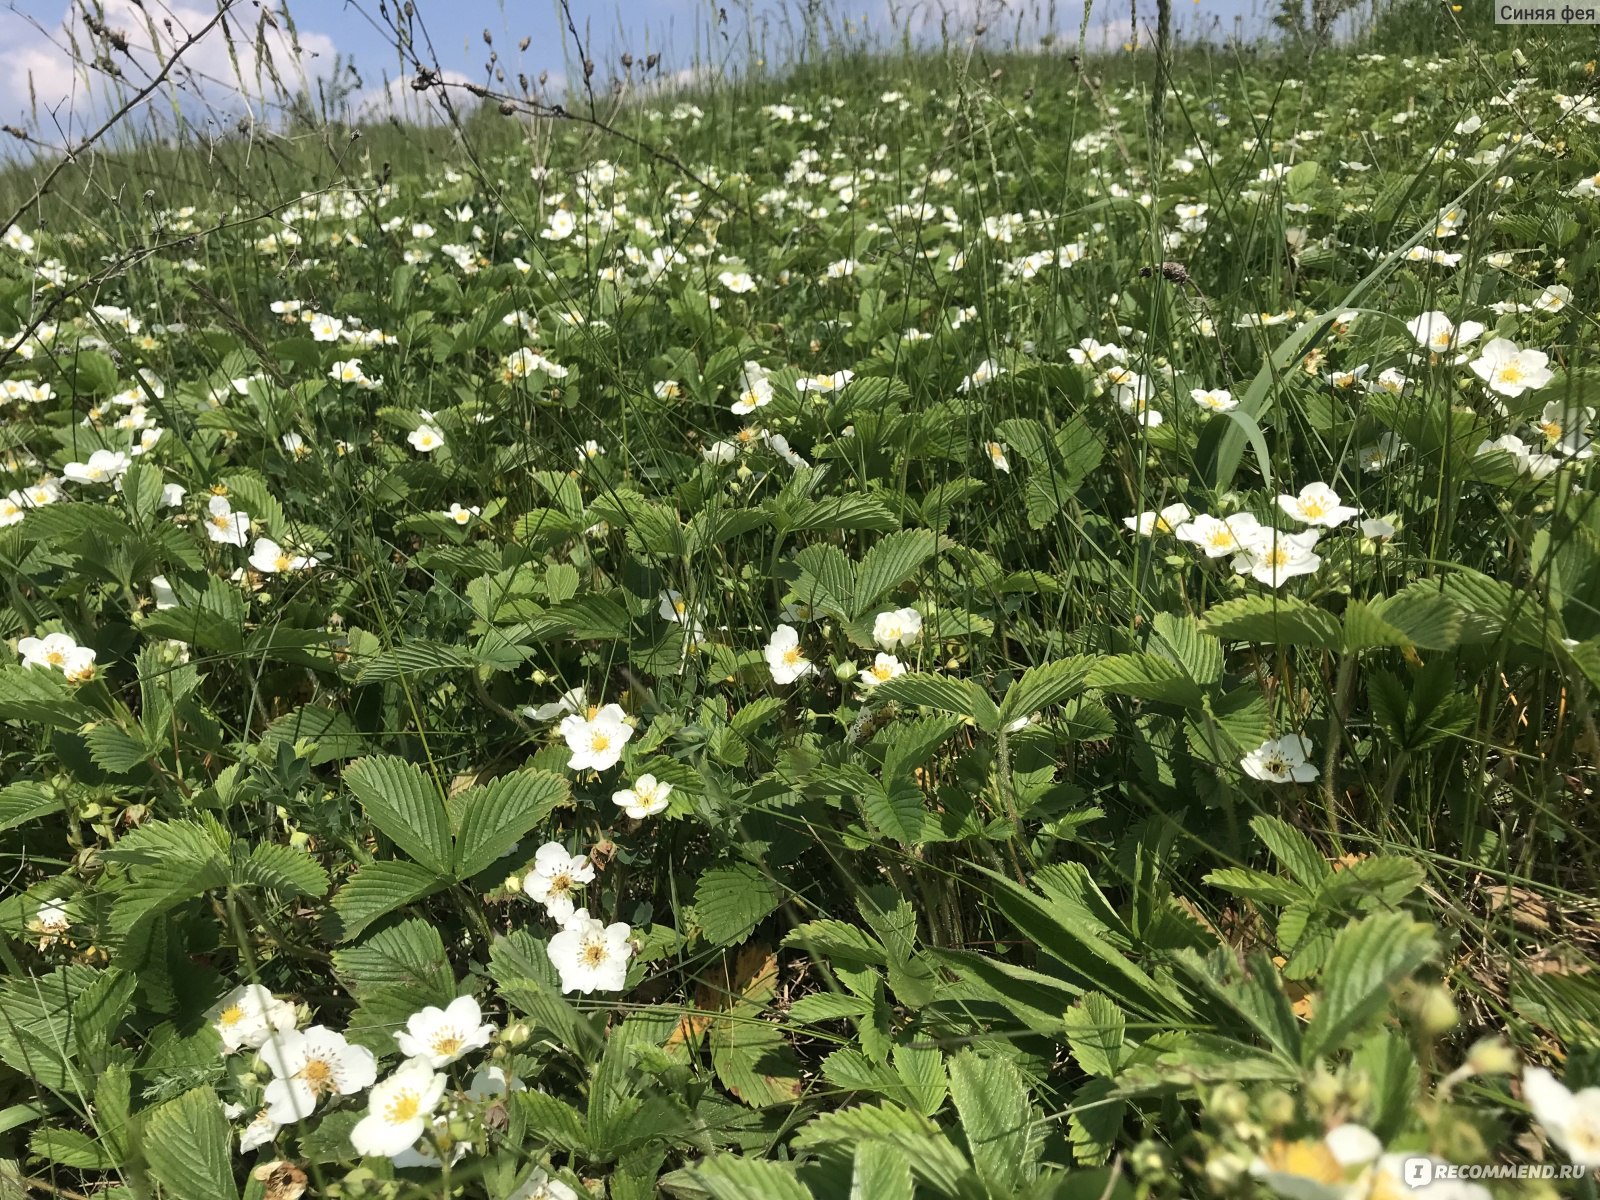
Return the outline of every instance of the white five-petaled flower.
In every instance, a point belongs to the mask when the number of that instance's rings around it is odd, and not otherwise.
[[[131,460],[126,452],[101,449],[91,453],[86,462],[68,462],[63,469],[63,475],[69,480],[80,483],[115,483],[129,467]]]
[[[597,458],[604,456],[607,451],[595,440],[589,439],[575,449],[579,463],[583,465]]]
[[[351,1130],[351,1143],[357,1153],[364,1156],[394,1158],[413,1147],[426,1130],[429,1118],[442,1099],[447,1085],[447,1079],[424,1060],[413,1060],[405,1063],[389,1077],[372,1088],[367,1114]]]
[[[1308,525],[1332,528],[1359,514],[1360,509],[1342,504],[1339,495],[1325,483],[1315,482],[1303,486],[1298,496],[1280,495],[1276,498],[1280,508],[1289,516]]]
[[[1523,1094],[1536,1120],[1552,1141],[1562,1149],[1573,1163],[1591,1168],[1600,1168],[1600,1087],[1588,1087],[1574,1093],[1543,1067],[1527,1067],[1523,1076]]]
[[[423,423],[407,435],[407,442],[416,450],[421,453],[430,453],[445,444],[443,435],[437,428]]]
[[[1252,778],[1268,782],[1310,782],[1318,777],[1318,769],[1307,761],[1313,747],[1307,738],[1299,734],[1292,734],[1265,741],[1241,760],[1242,770]]]
[[[1006,448],[1002,442],[990,441],[985,444],[985,452],[992,467],[1000,472],[1009,474],[1011,468],[1005,452]]]
[[[265,574],[273,574],[305,570],[322,562],[321,556],[292,553],[270,538],[258,538],[248,561],[254,569]]]
[[[239,1134],[239,1153],[245,1154],[273,1141],[281,1128],[280,1123],[272,1119],[267,1109],[261,1108]]]
[[[1212,389],[1193,388],[1190,392],[1190,397],[1197,406],[1211,412],[1226,412],[1238,407],[1238,402],[1227,389],[1218,388]]]
[[[243,548],[248,540],[251,517],[247,512],[233,510],[227,496],[213,495],[208,502],[207,515],[205,522],[207,534],[211,541]]]
[[[784,624],[775,629],[764,652],[774,683],[787,685],[806,675],[815,671],[815,667],[805,656],[799,645],[798,632],[791,626]]]
[[[880,652],[875,655],[874,662],[861,670],[857,678],[859,686],[866,691],[882,683],[906,673],[907,667],[894,654]]]
[[[1407,322],[1407,328],[1419,345],[1435,354],[1441,354],[1467,346],[1483,334],[1485,328],[1480,322],[1464,321],[1457,327],[1443,311],[1430,310]]]
[[[221,1037],[224,1057],[244,1047],[259,1048],[272,1036],[290,1033],[296,1026],[296,1010],[293,1004],[277,998],[264,986],[252,983],[239,986],[212,1008],[209,1014],[210,1022]]]
[[[635,819],[644,819],[666,810],[673,787],[670,783],[659,781],[653,774],[642,774],[630,788],[615,792],[612,797],[613,803],[622,808],[628,817]]]
[[[1494,338],[1482,347],[1480,356],[1470,364],[1472,370],[1494,392],[1512,398],[1518,397],[1528,390],[1541,388],[1550,382],[1554,375],[1548,368],[1548,356],[1543,352],[1519,348],[1506,338]]]
[[[1137,535],[1149,537],[1157,533],[1172,533],[1191,518],[1191,511],[1184,503],[1174,503],[1158,511],[1146,511],[1135,517],[1123,518],[1123,524]]]
[[[575,771],[591,770],[604,771],[615,765],[620,759],[623,749],[633,732],[620,705],[613,703],[598,707],[591,706],[586,713],[569,715],[560,722],[559,729],[571,752],[568,768]]]
[[[822,374],[800,377],[795,384],[795,390],[800,393],[809,393],[813,392],[826,394],[841,390],[853,380],[854,372],[848,368],[828,374]]]
[[[731,411],[738,415],[745,415],[770,403],[773,397],[773,389],[766,371],[759,363],[747,359],[742,366],[738,399],[731,406]]]
[[[467,1053],[487,1046],[494,1033],[494,1025],[482,1022],[482,1011],[476,999],[470,996],[460,996],[443,1009],[429,1005],[408,1019],[406,1029],[395,1034],[399,1051],[409,1059],[420,1060],[435,1070],[450,1065]]]
[[[1575,405],[1556,399],[1545,404],[1535,425],[1544,436],[1548,446],[1554,453],[1583,458],[1593,457],[1585,427],[1594,420],[1596,410],[1591,407]]]
[[[320,342],[329,342],[338,341],[343,333],[344,322],[337,318],[324,314],[317,313],[312,315],[308,323],[308,328],[314,340]]]
[[[595,880],[596,869],[586,856],[570,854],[560,843],[550,842],[540,847],[535,856],[534,864],[523,878],[522,889],[530,898],[544,905],[548,917],[563,925],[576,910],[585,885]]]
[[[542,1168],[534,1168],[530,1176],[509,1196],[507,1200],[580,1200],[578,1192],[565,1183],[550,1176]]]
[[[554,701],[538,706],[525,706],[521,714],[532,720],[545,721],[552,720],[565,714],[578,714],[587,708],[584,689],[580,686],[568,690]]]
[[[50,633],[43,638],[25,637],[18,640],[17,648],[23,666],[28,668],[39,667],[60,670],[69,682],[85,682],[94,676],[96,653],[92,648],[78,645],[70,635],[63,633]]]
[[[1236,572],[1250,575],[1260,583],[1273,588],[1280,587],[1291,578],[1315,572],[1321,566],[1321,558],[1313,551],[1320,535],[1315,528],[1291,535],[1263,525],[1247,537],[1241,538],[1242,548],[1231,564]]]
[[[586,909],[578,909],[548,944],[547,955],[559,974],[561,991],[589,994],[596,990],[621,991],[625,985],[628,961],[635,952],[630,940],[632,930],[626,923],[618,922],[609,925],[590,917]]]
[[[442,514],[459,526],[464,526],[468,524],[474,519],[481,515],[481,508],[477,506],[464,507],[458,502],[453,502],[448,510]]]
[[[886,651],[912,645],[920,638],[923,626],[922,614],[915,608],[906,607],[879,613],[875,618],[873,628],[873,640]]]
[[[958,385],[957,390],[962,393],[968,392],[975,387],[984,386],[1006,372],[1005,368],[999,365],[991,359],[985,359],[967,376]]]
[[[1176,539],[1194,545],[1210,559],[1239,552],[1247,539],[1254,537],[1261,526],[1259,521],[1250,513],[1239,513],[1222,519],[1208,514],[1199,514],[1178,527],[1174,532]]]
[[[371,1086],[376,1078],[376,1058],[368,1048],[349,1043],[343,1034],[321,1025],[269,1037],[261,1046],[260,1055],[276,1077],[266,1085],[263,1093],[269,1117],[281,1125],[293,1124],[311,1115],[324,1095],[349,1095]]]

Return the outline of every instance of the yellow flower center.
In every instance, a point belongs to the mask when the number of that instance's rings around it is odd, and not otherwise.
[[[386,1119],[392,1124],[402,1124],[413,1120],[420,1111],[420,1098],[416,1093],[407,1091],[400,1094],[390,1102],[385,1112]]]
[[[611,740],[609,735],[604,733],[596,733],[591,736],[591,750],[595,753],[599,753],[608,749]]]
[[[607,950],[604,942],[590,941],[585,944],[582,955],[583,962],[590,967],[597,967],[605,962],[607,955]]]
[[[223,1011],[219,1016],[219,1023],[225,1027],[231,1027],[244,1019],[244,1013],[240,1005],[232,1005]]]
[[[1229,529],[1224,527],[1215,530],[1210,534],[1208,540],[1210,545],[1221,548],[1232,547],[1235,543],[1235,538]]]
[[[802,661],[802,652],[797,646],[786,649],[783,653],[783,662],[787,665],[793,666]]]
[[[450,1031],[437,1036],[434,1040],[431,1047],[434,1054],[442,1056],[454,1055],[461,1049],[464,1039]]]
[[[314,1093],[332,1089],[334,1072],[331,1064],[321,1059],[310,1059],[301,1070],[300,1076],[311,1088]]]
[[[291,560],[288,555],[280,553],[274,560],[274,566],[278,572],[288,571],[291,566]]]
[[[1315,519],[1324,516],[1326,512],[1326,503],[1320,499],[1310,499],[1301,501],[1300,507],[1302,514],[1309,519]]]
[[[58,650],[52,650],[46,654],[46,661],[53,666],[60,667],[64,665],[65,661],[65,654]]]
[[[1515,363],[1508,363],[1501,366],[1497,373],[1497,377],[1500,382],[1513,385],[1521,382],[1524,374],[1519,364]]]
[[[892,677],[892,668],[882,665],[874,665],[870,670],[871,674],[880,681],[886,681]]]

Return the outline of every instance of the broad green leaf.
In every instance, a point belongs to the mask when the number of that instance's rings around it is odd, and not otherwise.
[[[914,1188],[910,1164],[905,1152],[884,1142],[864,1142],[855,1151],[849,1200],[913,1200]]]
[[[1076,656],[1029,667],[1007,691],[1000,706],[999,718],[1002,725],[1062,702],[1076,693],[1084,684],[1095,659],[1088,656]]]
[[[343,771],[346,784],[362,805],[373,824],[412,859],[439,874],[449,874],[452,866],[452,850],[448,819],[443,800],[431,780],[417,766],[392,756],[373,756],[354,761]]]
[[[971,681],[923,672],[912,672],[878,684],[872,694],[875,700],[925,706],[972,719],[980,728],[991,732],[999,727],[1000,711],[984,691]]]
[[[1364,1024],[1375,1018],[1390,1000],[1391,990],[1437,954],[1438,946],[1433,929],[1403,913],[1381,913],[1344,927],[1336,936],[1322,972],[1323,987],[1304,1041],[1302,1061],[1308,1063],[1341,1047],[1348,1038]]]
[[[695,911],[700,927],[713,945],[726,946],[742,941],[779,903],[779,891],[766,873],[749,863],[738,863],[731,866],[714,868],[701,875],[695,894]]]
[[[1120,1069],[1126,1024],[1125,1016],[1112,1000],[1098,992],[1087,992],[1065,1012],[1065,1024],[1067,1041],[1078,1064],[1087,1074],[1109,1078],[1114,1077]]]
[[[144,1121],[141,1143],[152,1174],[162,1184],[171,1200],[226,1200],[239,1196],[233,1177],[230,1147],[231,1133],[217,1096],[209,1087],[199,1087],[155,1109]]]
[[[1296,598],[1281,596],[1251,596],[1220,603],[1207,610],[1203,620],[1206,631],[1225,641],[1244,641],[1269,645],[1303,645],[1326,649],[1339,649],[1344,642],[1344,633],[1337,619],[1328,613]]]
[[[1263,815],[1250,820],[1251,828],[1288,872],[1304,887],[1314,889],[1333,872],[1332,866],[1308,836],[1279,818]]]
[[[369,863],[359,868],[333,897],[332,906],[341,921],[340,942],[356,938],[375,920],[447,887],[449,880],[421,864],[400,860]]]
[[[911,578],[936,551],[940,539],[929,530],[909,529],[884,535],[864,556],[855,570],[852,616],[867,616],[884,595]]]
[[[1205,693],[1180,665],[1160,656],[1141,651],[1099,658],[1088,672],[1086,684],[1101,690],[1151,701],[1175,704],[1188,708],[1201,708]]]
[[[711,1200],[815,1200],[811,1193],[799,1180],[790,1166],[768,1160],[722,1153],[684,1170],[691,1182],[700,1186]]]
[[[1035,1176],[1045,1128],[1042,1117],[1032,1104],[1020,1071],[1009,1060],[996,1056],[981,1056],[969,1047],[949,1060],[950,1094],[959,1116],[973,1164],[993,1195],[1013,1195]]]
[[[461,879],[467,879],[490,866],[512,850],[519,840],[569,797],[570,789],[565,779],[546,771],[523,770],[497,778],[485,787],[472,789],[465,797],[456,842],[456,876]]]

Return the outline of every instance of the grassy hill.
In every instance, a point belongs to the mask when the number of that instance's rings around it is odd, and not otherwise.
[[[452,86],[440,123],[352,125],[312,116],[220,137],[124,138],[56,173],[46,151],[0,180],[0,354],[0,637],[0,855],[0,1195],[158,1197],[710,1198],[1397,1197],[1422,1176],[1433,1198],[1551,1194],[1557,1176],[1476,1182],[1483,1166],[1595,1165],[1597,1068],[1595,695],[1600,679],[1600,513],[1592,492],[1600,121],[1591,44],[1563,29],[1528,38],[1411,9],[1349,46],[1184,47],[1161,73],[1151,50],[1077,60],[1072,47],[842,55],[782,73],[546,103]]]

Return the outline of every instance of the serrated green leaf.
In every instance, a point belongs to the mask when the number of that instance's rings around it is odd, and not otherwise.
[[[372,756],[352,762],[344,771],[344,781],[362,805],[371,821],[386,837],[417,862],[438,874],[449,874],[452,866],[452,846],[446,809],[436,786],[414,765],[394,756]]]
[[[710,869],[701,876],[695,891],[695,912],[702,930],[712,945],[727,946],[741,941],[780,903],[778,890],[766,873],[751,864],[739,863],[731,866]]]
[[[1305,1034],[1301,1061],[1308,1063],[1339,1048],[1362,1025],[1374,1019],[1389,1001],[1392,989],[1437,954],[1438,945],[1433,929],[1403,913],[1381,913],[1345,927],[1335,937],[1322,972],[1323,987],[1310,1025]]]
[[[1338,620],[1328,613],[1296,598],[1279,596],[1251,596],[1219,603],[1204,614],[1204,629],[1224,641],[1244,641],[1269,645],[1303,645],[1326,649],[1339,649],[1344,642],[1344,632]]]
[[[231,1165],[230,1131],[217,1096],[208,1086],[194,1089],[152,1111],[145,1120],[141,1142],[152,1175],[162,1184],[171,1200],[227,1200],[238,1196]]]
[[[932,531],[920,529],[908,529],[884,535],[864,556],[855,570],[852,616],[865,616],[875,607],[883,596],[913,576],[936,551],[939,539]]]
[[[376,920],[444,888],[449,882],[447,878],[417,863],[400,860],[369,863],[359,868],[334,896],[331,904],[341,921],[340,942],[356,938]]]
[[[570,790],[565,779],[546,771],[523,770],[495,779],[485,787],[473,789],[464,796],[459,831],[456,838],[456,877],[466,879],[489,867],[510,851],[527,832],[546,818],[555,807],[569,798]]]
[[[1030,667],[1007,691],[1000,706],[999,718],[1002,725],[1062,702],[1075,694],[1084,684],[1095,660],[1089,656],[1076,656]]]

